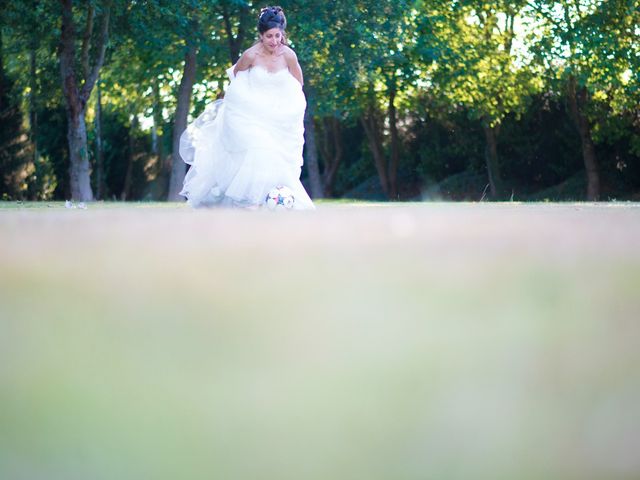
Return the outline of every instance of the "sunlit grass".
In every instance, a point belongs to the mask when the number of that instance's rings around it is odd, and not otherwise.
[[[95,201],[83,204],[89,209],[105,209],[109,208],[128,209],[138,209],[142,208],[163,209],[185,208],[188,206],[183,202],[125,202],[103,201]],[[62,209],[66,208],[65,201],[0,201],[0,210],[15,209],[39,209],[43,210],[50,209]],[[79,202],[72,202],[72,206],[78,207]]]

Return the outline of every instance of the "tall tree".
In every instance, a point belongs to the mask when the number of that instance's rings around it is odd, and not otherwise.
[[[181,42],[184,46],[184,56],[183,71],[177,95],[177,101],[173,127],[173,149],[171,171],[169,185],[168,200],[175,201],[184,200],[179,194],[181,190],[186,172],[186,167],[179,154],[180,137],[186,128],[191,105],[192,92],[197,79],[199,56],[203,51],[210,56],[204,64],[217,60],[216,56],[212,55],[213,51],[211,40],[225,38],[222,34],[222,25],[224,25],[227,42],[229,49],[229,57],[232,61],[237,60],[241,46],[244,42],[249,18],[248,14],[250,3],[239,0],[235,1],[227,0],[215,3],[202,0],[198,1],[194,0],[187,6],[177,6],[176,17],[180,19]],[[204,21],[209,18],[214,18],[219,21]]]
[[[24,159],[21,153],[24,149],[24,143],[22,127],[22,113],[13,91],[14,82],[6,75],[4,64],[4,53],[2,28],[0,28],[0,176],[0,199],[21,198],[21,184],[25,181],[20,172]]]
[[[19,141],[11,144],[17,148],[17,155],[11,155],[11,163],[18,169],[7,177],[8,171],[3,172],[6,178],[12,178],[16,181],[8,181],[19,188],[19,197],[36,199],[49,198],[59,183],[52,171],[52,159],[47,153],[47,146],[41,141],[43,137],[58,136],[56,127],[40,129],[41,115],[44,109],[56,103],[59,98],[55,87],[60,85],[59,76],[55,76],[54,83],[48,75],[54,63],[51,59],[53,51],[51,47],[55,42],[52,32],[54,20],[58,17],[58,12],[52,11],[58,2],[41,2],[34,0],[25,0],[21,2],[0,1],[0,27],[6,43],[3,47],[3,55],[8,61],[5,65],[5,80],[10,79],[9,98],[12,104],[12,110],[5,109],[0,115],[8,116],[11,111],[20,127]],[[6,125],[0,128],[5,135],[9,135],[10,128]],[[46,91],[48,95],[42,95],[41,91]]]
[[[224,26],[224,30],[229,50],[229,57],[231,64],[235,64],[238,60],[242,49],[245,45],[246,40],[248,36],[252,18],[251,11],[252,2],[241,0],[219,0],[219,5],[218,10]]]
[[[356,2],[334,2],[328,9],[325,1],[312,0],[307,2],[293,2],[289,11],[295,12],[300,21],[292,26],[299,41],[298,52],[309,85],[313,88],[315,113],[321,134],[318,139],[322,158],[324,190],[330,196],[342,158],[341,124],[347,118],[359,122],[366,133],[368,149],[374,164],[382,191],[392,198],[396,198],[400,145],[397,108],[398,94],[404,90],[411,75],[411,67],[403,51],[412,41],[412,2],[406,1],[397,2],[364,0]]]
[[[411,7],[413,2],[403,1],[401,2],[365,2],[366,6],[362,42],[371,39],[372,48],[358,52],[359,77],[356,85],[361,108],[361,122],[364,128],[382,188],[389,198],[395,200],[399,198],[398,172],[400,161],[400,137],[398,127],[398,103],[402,96],[408,89],[415,77],[415,67],[409,60],[408,52],[415,38],[414,11]]]
[[[461,105],[467,108],[470,115],[482,125],[486,143],[485,151],[486,167],[491,194],[496,199],[505,194],[498,151],[498,141],[501,125],[506,116],[513,113],[518,114],[523,112],[531,95],[542,86],[534,71],[528,67],[523,56],[518,57],[514,50],[515,26],[524,4],[519,0],[504,0],[488,3],[475,0],[423,2],[424,15],[420,23],[421,43],[418,48],[425,52],[429,74],[428,78],[436,92],[448,100],[450,108],[454,109]]]
[[[96,198],[100,200],[104,199],[106,191],[106,187],[104,161],[104,153],[102,133],[102,100],[100,80],[99,78],[96,86],[95,115],[95,135],[96,183]]]
[[[598,116],[603,114],[596,112],[594,98],[602,98],[611,87],[619,87],[618,92],[626,89],[620,83],[625,71],[633,71],[633,48],[638,42],[637,24],[638,14],[637,2],[630,0],[574,0],[570,1],[530,0],[528,5],[532,15],[538,23],[530,42],[538,58],[551,74],[559,89],[564,90],[570,112],[580,139],[583,161],[587,179],[587,199],[592,201],[599,200],[601,192],[600,164],[597,157],[593,133],[598,124]]]
[[[87,3],[85,10],[74,9],[72,0],[60,0],[62,19],[61,38],[59,52],[61,79],[67,113],[68,129],[67,135],[69,148],[71,196],[76,200],[87,201],[94,200],[91,185],[89,155],[87,140],[86,114],[87,104],[103,64],[108,41],[109,25],[113,2],[109,0],[98,5]],[[79,52],[77,43],[78,37],[76,22],[83,16],[84,24]],[[99,19],[99,31],[95,32],[96,15]],[[77,69],[80,64],[81,70]]]
[[[179,194],[182,188],[186,171],[186,165],[182,160],[179,153],[180,137],[187,127],[187,123],[193,86],[195,84],[196,76],[198,49],[197,41],[189,35],[186,40],[186,51],[185,51],[183,72],[177,98],[177,105],[173,129],[173,143],[172,165],[169,185],[168,200],[173,201],[178,201],[183,199]],[[190,23],[195,28],[197,28],[198,22],[196,18],[192,17]]]
[[[312,199],[324,198],[324,195],[318,161],[318,151],[316,143],[316,136],[313,112],[314,106],[314,98],[311,92],[307,87],[307,107],[304,118],[305,138],[305,164],[308,174]]]

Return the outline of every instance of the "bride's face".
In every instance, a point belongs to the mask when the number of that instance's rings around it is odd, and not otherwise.
[[[259,36],[263,45],[270,53],[274,52],[275,50],[282,42],[283,35],[282,30],[276,27],[268,30]]]

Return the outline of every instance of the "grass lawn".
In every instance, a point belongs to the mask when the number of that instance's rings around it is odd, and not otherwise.
[[[332,480],[514,479],[640,479],[640,204],[628,203],[387,203],[320,202],[316,212],[194,210],[176,203],[91,203],[85,209],[68,209],[58,203],[0,203],[0,479],[110,479]]]

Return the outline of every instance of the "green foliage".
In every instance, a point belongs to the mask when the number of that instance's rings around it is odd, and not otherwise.
[[[437,2],[436,8],[430,4],[424,3],[419,28],[421,40],[429,45],[419,45],[419,49],[427,54],[422,57],[426,78],[433,86],[434,91],[446,98],[451,106],[464,105],[471,117],[491,126],[499,125],[507,114],[514,113],[519,114],[523,112],[530,97],[541,89],[542,85],[535,72],[525,63],[525,59],[515,51],[516,25],[520,20],[522,6],[517,2],[492,2],[461,1],[457,2]]]
[[[617,126],[629,125],[624,121],[612,117],[636,117],[640,111],[640,43],[638,39],[638,26],[640,22],[640,11],[635,0],[585,0],[573,3],[567,2],[562,3],[538,0],[530,3],[530,14],[536,27],[530,31],[529,45],[537,60],[547,73],[547,82],[556,92],[561,92],[569,77],[575,77],[578,87],[586,87],[591,99],[587,112],[594,125],[594,138],[600,143],[603,139],[598,133],[602,128],[615,137],[625,136],[623,132],[615,132]]]
[[[20,111],[19,104],[13,94],[13,83],[0,69],[0,171],[2,178],[0,185],[0,198],[5,199],[22,198],[27,188],[26,181],[29,175],[27,146],[24,132],[22,128],[22,115]]]
[[[463,171],[468,170],[479,172],[483,171],[483,153],[482,148],[484,140],[480,125],[472,120],[464,109],[459,109],[450,113],[446,116],[438,115],[437,106],[438,101],[426,93],[420,97],[417,110],[410,118],[408,152],[412,162],[414,172],[424,185],[433,182],[437,182]]]
[[[640,48],[638,37],[640,13],[635,0],[580,0],[572,3],[549,0],[497,0],[489,3],[478,0],[365,0],[326,2],[318,0],[282,0],[288,18],[288,38],[304,70],[306,96],[315,114],[321,169],[326,175],[336,140],[344,154],[332,189],[335,195],[376,187],[374,160],[360,121],[366,115],[377,116],[383,156],[392,154],[389,106],[394,104],[399,144],[399,187],[408,193],[416,185],[440,184],[450,178],[479,178],[485,173],[485,127],[498,128],[499,164],[506,191],[527,195],[559,185],[581,172],[580,143],[566,103],[568,78],[589,91],[585,108],[602,171],[604,195],[633,199],[640,189]],[[191,105],[192,116],[222,93],[233,54],[229,35],[240,35],[238,48],[247,48],[255,39],[255,21],[261,4],[243,0],[114,0],[106,61],[100,79],[106,181],[110,197],[121,195],[129,158],[136,157],[130,198],[160,198],[163,169],[171,149],[171,128],[187,45],[198,45],[198,72]],[[3,99],[11,108],[2,110],[1,192],[12,197],[66,199],[69,194],[65,119],[57,54],[60,31],[60,4],[55,0],[10,2],[2,0],[0,17],[4,70]],[[80,49],[88,4],[99,14],[103,2],[94,1],[74,4]],[[91,155],[95,173],[95,89],[87,113]],[[325,137],[323,127],[325,118],[337,118],[342,132],[336,137]],[[152,118],[162,151],[150,151]]]

